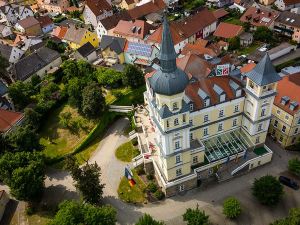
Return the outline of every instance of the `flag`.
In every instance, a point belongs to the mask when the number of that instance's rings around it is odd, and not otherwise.
[[[127,165],[125,168],[125,177],[129,180],[133,178],[133,175],[129,167]]]
[[[134,179],[129,179],[129,181],[128,181],[130,186],[133,187],[136,183]]]

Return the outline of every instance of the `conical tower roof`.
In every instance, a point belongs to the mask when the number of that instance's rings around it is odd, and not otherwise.
[[[255,83],[260,86],[262,86],[279,81],[281,78],[276,71],[272,63],[268,54],[269,53],[266,53],[260,62],[256,65],[254,69],[247,73],[245,75]]]
[[[173,41],[171,35],[170,29],[166,17],[164,17],[163,25],[162,40],[160,47],[159,59],[160,61],[160,67],[153,76],[149,78],[150,84],[154,92],[159,94],[171,96],[180,93],[184,91],[189,82],[189,78],[185,72],[177,68],[176,61],[177,56],[174,47]]]

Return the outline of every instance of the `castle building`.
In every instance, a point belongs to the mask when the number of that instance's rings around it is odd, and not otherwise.
[[[231,76],[209,77],[195,81],[190,79],[190,75],[178,68],[176,64],[177,55],[175,51],[168,23],[164,18],[162,37],[159,56],[160,68],[153,72],[146,75],[146,90],[144,97],[148,118],[144,120],[144,127],[147,145],[151,156],[144,161],[146,165],[151,164],[160,185],[168,197],[183,191],[191,189],[198,186],[210,177],[217,177],[220,181],[228,179],[237,174],[247,171],[271,161],[272,151],[264,144],[269,126],[274,98],[276,94],[277,83],[281,78],[276,72],[267,53],[251,72],[246,74],[246,84]],[[150,126],[145,124],[150,121]]]

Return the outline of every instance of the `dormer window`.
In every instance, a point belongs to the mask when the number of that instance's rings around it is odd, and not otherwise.
[[[177,102],[174,102],[173,105],[173,111],[178,109],[178,105]]]
[[[203,101],[203,107],[208,107],[210,104],[210,98],[203,90],[199,89],[198,92],[198,94]]]
[[[242,92],[241,89],[238,89],[236,92],[236,97],[240,97]]]
[[[229,84],[232,90],[235,94],[236,97],[240,97],[241,95],[241,89],[239,85],[235,82],[232,80],[231,81],[230,79]]]
[[[215,84],[214,83],[213,89],[219,97],[219,101],[222,102],[224,102],[226,98],[226,94],[223,89],[219,86]]]
[[[208,107],[210,103],[210,99],[208,98],[209,99],[205,99],[204,102],[204,107]]]
[[[220,97],[220,102],[224,102],[226,98],[226,95],[224,94],[223,93]]]
[[[299,104],[295,101],[292,101],[290,104],[289,109],[293,111],[294,110],[295,110],[298,105]]]
[[[192,112],[194,108],[193,104],[192,102],[189,106],[191,112]]]
[[[281,99],[281,103],[282,105],[286,105],[289,101],[290,100],[288,96],[283,96]]]

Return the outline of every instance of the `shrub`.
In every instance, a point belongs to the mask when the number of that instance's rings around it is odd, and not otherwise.
[[[153,180],[154,179],[154,175],[151,173],[150,173],[146,175],[146,178],[149,180]]]
[[[223,204],[223,212],[225,216],[231,219],[237,218],[241,213],[242,212],[241,208],[240,203],[237,199],[233,197],[230,197],[226,199]]]
[[[118,99],[124,96],[123,92],[120,90],[112,90],[112,94]]]
[[[36,210],[35,209],[33,206],[27,206],[26,209],[26,215],[30,215],[29,216],[34,214]]]
[[[300,176],[300,160],[298,158],[294,158],[290,160],[289,160],[288,164],[288,168],[290,172],[298,176]]]
[[[157,200],[162,200],[165,196],[164,192],[160,191],[162,190],[157,190],[154,194],[155,198],[159,199]]]
[[[138,145],[138,141],[135,137],[134,139],[131,140],[133,141],[131,141],[133,145],[133,146],[137,146]]]
[[[151,193],[155,193],[158,189],[157,185],[153,182],[149,182],[149,184],[147,186],[147,190],[151,192]]]
[[[145,171],[143,167],[141,166],[140,166],[136,168],[136,171],[139,176],[145,174]]]

